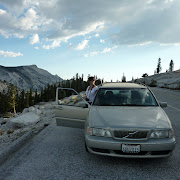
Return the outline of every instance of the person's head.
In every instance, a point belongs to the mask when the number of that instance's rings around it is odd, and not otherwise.
[[[92,76],[88,78],[88,81],[91,83],[89,84],[94,84],[95,82],[95,77]]]

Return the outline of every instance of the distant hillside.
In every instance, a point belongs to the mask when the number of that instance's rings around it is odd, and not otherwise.
[[[37,88],[39,92],[40,91],[42,87],[43,88],[48,84],[52,84],[57,82],[62,81],[62,78],[58,77],[60,76],[50,74],[48,71],[39,68],[35,65],[32,65],[28,66],[24,66],[12,67],[8,67],[0,66],[0,80],[3,81],[5,80],[6,81],[20,88],[20,89],[24,89],[26,91],[30,89],[31,88],[34,92]]]
[[[180,89],[180,70],[178,70],[176,71],[163,73],[157,74],[150,76],[144,77],[146,78],[137,79],[138,84],[139,83],[143,83],[150,86],[155,86],[165,88],[176,89]]]

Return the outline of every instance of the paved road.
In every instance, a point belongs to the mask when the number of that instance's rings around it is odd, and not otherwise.
[[[176,180],[180,179],[180,99],[180,92],[172,91],[163,89],[153,88],[154,93],[160,101],[167,101],[170,106],[165,109],[172,122],[173,127],[174,127],[177,139],[177,145],[173,155],[167,159],[128,159],[107,157],[88,154],[84,149],[83,130],[60,127],[56,127],[55,122],[53,123],[33,138],[0,167],[0,180],[26,180],[30,179],[34,180],[39,179],[81,179],[124,179],[128,180],[130,179],[157,180],[161,179],[168,180]]]

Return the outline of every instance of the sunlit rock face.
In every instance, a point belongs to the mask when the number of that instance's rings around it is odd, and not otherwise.
[[[141,83],[145,83],[147,85],[151,86],[155,86],[165,88],[176,89],[180,89],[180,70],[178,70],[176,71],[163,73],[157,74],[150,76],[148,76],[144,78],[138,79],[137,82]]]
[[[60,76],[50,74],[48,71],[39,68],[35,65],[32,65],[28,66],[24,66],[12,67],[8,67],[0,66],[0,80],[3,81],[5,80],[6,81],[20,88],[20,89],[24,89],[26,91],[30,89],[30,88],[34,91],[37,89],[39,91],[46,86],[48,85],[46,84],[51,84],[62,81],[62,78],[58,77]]]

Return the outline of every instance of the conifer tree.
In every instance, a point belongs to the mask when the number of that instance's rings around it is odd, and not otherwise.
[[[29,92],[26,92],[25,95],[25,103],[24,104],[25,108],[28,108],[29,106]]]
[[[33,106],[33,102],[32,89],[30,87],[29,100],[29,106]]]
[[[161,58],[159,58],[158,61],[156,72],[159,74],[162,68],[161,67]]]
[[[16,90],[16,108],[17,112],[21,112],[20,101],[20,96],[18,92],[18,90]]]
[[[10,92],[9,101],[10,109],[13,109],[14,114],[16,114],[16,96],[15,87],[12,85]]]
[[[24,109],[25,105],[25,91],[23,89],[20,95],[20,110],[22,111]]]
[[[122,82],[126,82],[126,77],[123,72],[122,81]]]
[[[37,88],[35,91],[34,104],[35,106],[37,104],[38,100]]]
[[[174,68],[174,64],[173,60],[171,60],[169,66],[169,71],[172,72]]]
[[[48,102],[48,89],[49,88],[45,87],[44,92],[44,101],[47,102]]]

